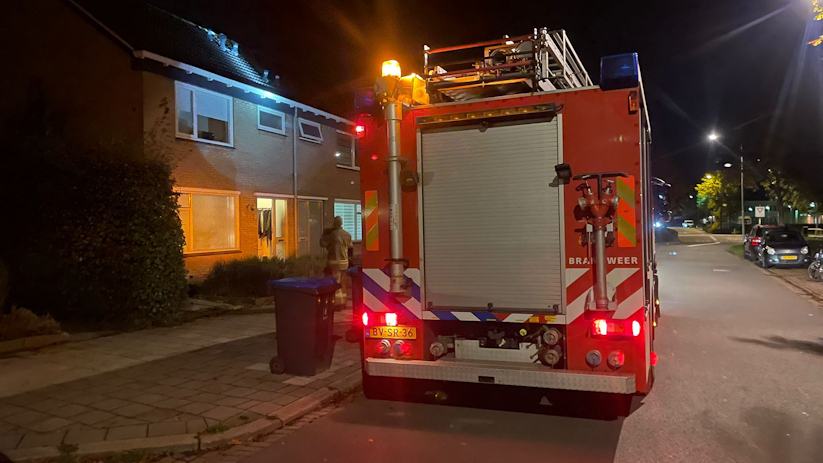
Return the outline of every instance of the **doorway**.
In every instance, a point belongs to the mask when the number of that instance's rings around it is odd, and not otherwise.
[[[323,200],[316,200],[300,199],[298,202],[298,255],[321,255],[322,251],[320,244],[324,225],[323,216]]]
[[[288,255],[288,200],[284,199],[270,198],[257,198],[258,226],[258,256],[261,257],[285,259]]]

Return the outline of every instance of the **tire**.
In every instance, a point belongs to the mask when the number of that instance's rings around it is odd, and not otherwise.
[[[769,268],[769,266],[766,262],[766,260],[765,256],[761,254],[759,260],[759,264],[762,268],[767,269]]]
[[[821,282],[819,281],[823,281],[823,266],[820,262],[816,261],[810,264],[807,270],[809,276],[811,280]]]
[[[285,373],[286,366],[284,361],[278,357],[273,357],[270,361],[270,372],[277,375]]]

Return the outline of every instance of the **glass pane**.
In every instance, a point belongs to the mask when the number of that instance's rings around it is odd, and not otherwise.
[[[355,222],[356,232],[355,240],[362,240],[362,220],[361,205],[358,203],[356,206]]]
[[[185,244],[184,245],[184,249],[189,249],[190,247],[189,235],[191,226],[190,221],[190,212],[187,208],[186,210],[179,210],[178,213],[182,224],[182,228],[184,235]]]
[[[236,218],[236,197],[210,195],[192,195],[192,202],[193,222],[192,226],[193,236],[193,250],[233,249],[237,247],[237,242],[235,222]]]
[[[310,250],[308,241],[309,225],[309,208],[308,201],[300,200],[298,203],[298,254],[303,255],[308,254]]]
[[[283,131],[283,119],[280,115],[274,114],[269,113],[261,110],[259,115],[259,119],[260,125],[271,128],[277,131]]]
[[[355,140],[355,152],[353,153],[354,159],[354,165],[357,167],[359,167],[359,155],[358,157],[359,147],[358,142],[359,141]]]
[[[334,215],[342,217],[343,221],[343,229],[352,235],[353,239],[357,239],[355,236],[356,232],[355,204],[339,203],[335,203],[334,208]]]
[[[212,140],[229,143],[229,126],[228,122],[208,117],[202,115],[198,115],[198,137],[207,140]]]
[[[279,238],[284,238],[285,236],[287,213],[286,200],[276,200],[275,203],[274,219],[275,221],[275,236]]]
[[[322,134],[319,126],[314,125],[301,121],[300,126],[302,135],[304,136],[318,139],[322,139]]]
[[[197,91],[196,94],[197,115],[226,122],[229,120],[229,105],[231,100],[230,97],[219,96],[214,94],[201,91]]]
[[[190,194],[184,193],[180,193],[177,195],[178,205],[181,208],[186,208],[190,207]]]
[[[320,242],[323,230],[323,205],[322,201],[309,201],[309,234],[310,252],[313,254],[321,254],[323,251],[320,246]]]
[[[194,119],[192,109],[192,103],[193,93],[190,89],[177,86],[176,91],[177,127],[177,131],[180,133],[192,135],[194,134]]]
[[[351,166],[353,161],[352,144],[352,137],[337,133],[337,149],[336,156],[338,165]]]

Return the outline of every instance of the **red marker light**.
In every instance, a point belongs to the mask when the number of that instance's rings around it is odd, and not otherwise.
[[[369,318],[367,311],[362,314],[362,321],[364,326],[368,326]]]
[[[376,160],[378,159],[378,155],[376,154],[372,154],[370,157],[371,160]]]
[[[358,138],[362,138],[364,137],[366,133],[366,129],[365,125],[361,122],[358,122],[356,126],[355,127],[355,131]]]
[[[650,360],[651,366],[656,366],[658,359],[658,355],[655,353],[657,352],[652,351],[650,354]]]
[[[633,320],[635,321],[632,321],[632,335],[636,337],[640,334],[641,328],[640,324],[637,320]]]
[[[395,313],[386,313],[385,316],[386,325],[389,326],[397,326],[397,314]]]
[[[608,329],[608,325],[606,319],[596,319],[593,324],[594,334],[597,335],[607,335]]]

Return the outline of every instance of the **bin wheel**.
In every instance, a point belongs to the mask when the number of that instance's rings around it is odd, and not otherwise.
[[[278,357],[273,357],[270,362],[270,370],[272,374],[284,374],[286,365],[283,360]]]
[[[356,343],[360,341],[360,334],[358,330],[352,329],[346,331],[345,336],[346,341],[350,343]]]

